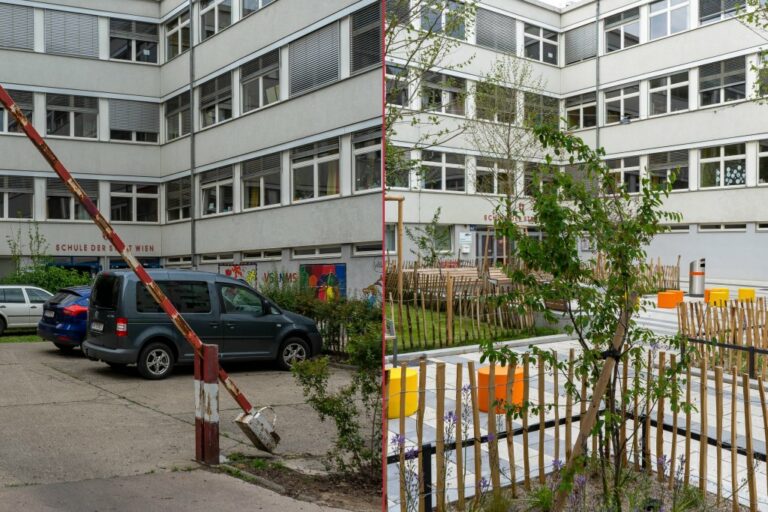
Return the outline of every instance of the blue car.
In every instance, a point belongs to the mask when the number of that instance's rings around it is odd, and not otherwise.
[[[68,351],[80,346],[86,337],[88,308],[91,291],[89,286],[63,288],[43,305],[43,314],[36,331],[40,337],[51,342],[62,351]]]

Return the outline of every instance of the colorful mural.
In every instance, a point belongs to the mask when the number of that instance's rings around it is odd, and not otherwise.
[[[219,264],[219,273],[235,279],[242,280],[248,283],[251,287],[256,288],[258,284],[257,264],[241,264],[229,265]]]
[[[341,297],[346,297],[346,264],[301,264],[299,273],[301,286],[306,286],[314,289],[317,298],[326,301],[331,301]]]

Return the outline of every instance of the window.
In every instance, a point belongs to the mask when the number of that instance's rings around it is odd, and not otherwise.
[[[700,188],[724,187],[746,185],[746,170],[745,143],[705,148],[700,151]]]
[[[454,191],[466,191],[465,162],[465,155],[459,154],[423,150],[421,159],[422,171],[422,179],[421,188],[429,190]]]
[[[353,254],[356,256],[367,256],[372,255],[377,256],[381,256],[383,251],[382,243],[380,242],[375,242],[355,244],[353,250]]]
[[[462,40],[465,39],[466,26],[463,16],[464,12],[462,3],[457,1],[447,0],[440,9],[426,3],[422,5],[421,20],[421,30],[428,31],[434,33],[445,33],[447,36]]]
[[[26,299],[23,292],[21,288],[6,288],[2,290],[4,299],[3,302],[8,303],[17,303],[22,304],[26,303]]]
[[[275,50],[255,59],[241,67],[241,79],[243,103],[243,112],[248,112],[275,102],[279,100],[279,50]]]
[[[34,22],[33,9],[30,7],[5,4],[0,4],[0,20],[4,20],[0,28],[0,47],[11,48],[16,48],[30,50],[34,50]]]
[[[604,20],[605,40],[605,52],[609,53],[613,51],[624,49],[639,44],[640,40],[640,23],[639,8],[634,8],[615,15],[609,16]]]
[[[47,134],[68,137],[97,138],[98,102],[97,98],[78,96],[71,96],[56,94],[46,94],[47,110]]]
[[[378,1],[353,14],[351,18],[351,73],[364,71],[381,63],[381,26],[380,13],[381,7]]]
[[[763,140],[759,142],[759,152],[758,156],[759,160],[758,181],[758,184],[768,184],[768,140]]]
[[[272,250],[250,251],[242,253],[242,262],[255,261],[271,261],[278,260],[282,259],[282,250],[278,249]]]
[[[207,313],[211,311],[211,302],[208,284],[204,282],[178,281],[162,281],[156,281],[160,288],[180,313]],[[143,284],[139,282],[136,286],[136,311],[142,313],[163,313],[162,309],[156,302]]]
[[[621,186],[629,193],[638,193],[640,190],[640,168],[639,157],[629,157],[621,159],[612,159],[604,161],[609,169],[610,168],[615,178],[615,182],[617,186]]]
[[[699,232],[712,232],[716,231],[723,232],[742,232],[746,231],[746,224],[703,224],[699,225]]]
[[[700,102],[701,106],[717,104],[744,99],[746,94],[746,62],[744,56],[704,65],[699,68],[699,80]]]
[[[339,142],[337,138],[333,138],[307,145],[292,150],[293,201],[298,201],[335,195],[339,195]]]
[[[191,256],[178,256],[176,257],[169,257],[165,258],[165,265],[169,267],[191,267]]]
[[[232,20],[232,0],[201,0],[200,5],[200,39],[202,41],[214,35],[231,24]]]
[[[57,178],[48,178],[46,181],[46,218],[60,220],[89,220],[90,218],[87,212],[69,190],[64,182]],[[94,204],[98,205],[98,181],[87,179],[77,180],[80,185]]]
[[[533,189],[541,189],[544,184],[552,181],[552,178],[550,174],[553,170],[553,168],[542,163],[530,162],[526,162],[524,165],[523,180],[523,195],[528,196],[532,196]],[[570,166],[577,170],[578,170],[578,166]]]
[[[478,8],[476,16],[476,45],[511,54],[516,54],[516,19],[486,9]]]
[[[201,124],[203,128],[232,118],[232,102],[231,73],[226,73],[208,81],[200,86],[200,104]]]
[[[558,64],[558,36],[557,32],[526,23],[524,30],[524,56],[534,60],[556,65]]]
[[[223,254],[205,254],[201,255],[201,261],[207,263],[229,263],[233,261],[234,257],[233,253],[225,253]]]
[[[385,224],[385,249],[387,254],[396,254],[397,250],[397,225],[393,224]]]
[[[234,203],[233,186],[233,168],[229,166],[224,167],[202,173],[200,178],[201,196],[201,208],[202,216],[206,216],[232,212]]]
[[[170,21],[165,25],[166,39],[166,59],[169,60],[186,51],[190,48],[190,21],[189,10],[187,9]]]
[[[136,21],[116,19],[110,19],[110,58],[130,61],[154,63],[158,63],[158,45],[159,41],[157,24],[147,23]]]
[[[166,135],[167,140],[170,141],[190,133],[191,129],[190,92],[184,92],[170,99],[165,103]]]
[[[689,92],[688,71],[660,78],[651,79],[649,83],[650,94],[649,109],[649,116],[660,115],[678,111],[687,110],[689,106]]]
[[[421,88],[421,93],[422,109],[426,111],[439,112],[464,116],[465,110],[466,80],[464,79],[427,71],[422,79]]]
[[[184,177],[169,182],[165,184],[166,200],[166,216],[168,222],[191,218],[191,199],[192,179],[189,177]]]
[[[486,82],[479,82],[476,86],[475,94],[476,114],[477,118],[490,121],[509,124],[513,124],[516,122],[517,100],[517,94],[515,90],[495,84]]]
[[[5,90],[12,98],[28,120],[32,120],[34,101],[34,93],[25,91]],[[0,132],[4,132],[23,133],[23,129],[19,124],[14,117],[9,114],[0,106]]]
[[[0,212],[3,218],[32,219],[32,214],[33,196],[34,192],[33,187],[33,178],[28,177],[6,176],[0,176]]]
[[[674,173],[676,177],[672,183],[672,190],[687,190],[689,187],[689,155],[687,150],[673,151],[653,154],[649,155],[648,173],[651,186],[658,186],[667,181],[671,181]]]
[[[381,128],[378,127],[370,130],[354,133],[352,139],[353,144],[354,168],[354,176],[355,192],[381,188],[382,162]]]
[[[746,3],[742,0],[699,0],[699,12],[700,22],[704,24],[735,16],[739,7]]]
[[[330,246],[326,247],[298,248],[293,249],[293,256],[295,259],[312,258],[321,258],[340,257],[342,254],[341,246]]]
[[[48,292],[42,290],[34,288],[24,288],[29,298],[30,303],[36,304],[40,304],[44,303],[49,300],[53,296]]]
[[[110,139],[138,142],[159,142],[159,105],[154,103],[109,99],[110,123]]]
[[[386,65],[386,102],[391,105],[408,106],[408,90],[407,69],[402,67],[393,65]]]
[[[515,196],[516,162],[495,159],[479,158],[476,160],[475,179],[475,189],[478,194],[497,194]]]
[[[274,2],[276,0],[242,0],[242,16],[244,17],[249,15],[257,11]]]
[[[667,226],[668,230],[667,233],[689,233],[690,231],[690,226],[688,225],[683,225],[677,224],[679,225],[669,225]]]
[[[84,57],[99,58],[98,16],[54,10],[44,10],[45,44],[45,52],[51,54],[70,55]]]
[[[558,125],[559,116],[559,101],[557,98],[529,92],[525,92],[524,97],[524,122],[526,126],[534,126],[544,124]]]
[[[246,313],[253,315],[259,315],[263,314],[263,306],[262,299],[253,291],[247,288],[241,286],[225,284],[219,284],[218,287],[220,291],[221,301],[223,306],[224,312],[229,314]]]
[[[243,192],[243,208],[248,209],[281,204],[281,153],[276,153],[243,162],[242,174]]]
[[[586,60],[597,56],[598,47],[597,40],[597,23],[591,23],[570,30],[564,34],[565,52],[565,63],[567,65]]]
[[[315,89],[338,80],[340,75],[340,29],[338,23],[333,23],[289,44],[289,60],[290,92],[292,96]]]
[[[577,129],[595,127],[597,124],[597,116],[596,93],[586,93],[581,95],[571,97],[565,99],[565,106],[568,129],[572,130]]]
[[[622,123],[629,122],[630,120],[639,118],[639,85],[635,84],[621,88],[605,91],[605,124]]]
[[[385,181],[387,187],[402,188],[410,188],[410,178],[412,163],[410,149],[398,146],[390,145],[387,149],[387,159],[385,173]]]
[[[150,184],[111,183],[110,206],[110,217],[112,221],[129,222],[158,222],[158,186]]]
[[[649,36],[650,40],[656,39],[684,31],[688,29],[689,21],[689,0],[660,0],[650,4],[650,31]]]

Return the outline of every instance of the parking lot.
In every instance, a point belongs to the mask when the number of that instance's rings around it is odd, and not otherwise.
[[[66,355],[49,343],[0,343],[0,424],[4,427],[0,440],[0,487],[15,487],[174,471],[194,467],[194,403],[192,367],[181,367],[168,379],[161,381],[147,381],[140,378],[133,367],[117,373],[105,364],[86,360],[78,350]],[[328,450],[333,440],[333,427],[320,421],[304,400],[290,373],[281,371],[269,364],[251,363],[227,366],[228,370],[249,399],[256,405],[273,405],[278,415],[278,431],[282,438],[277,453],[285,460],[319,457]],[[254,449],[233,422],[239,410],[222,387],[220,392],[221,444],[222,453],[240,452],[255,453]],[[347,377],[345,370],[334,370],[333,384],[343,383]]]

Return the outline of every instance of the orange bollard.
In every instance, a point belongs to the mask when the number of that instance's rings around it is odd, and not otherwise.
[[[496,414],[503,414],[506,412],[504,408],[504,400],[506,396],[506,389],[507,377],[509,366],[504,366],[496,365],[494,377],[495,383],[495,398],[497,403]],[[490,387],[489,379],[490,369],[489,365],[478,370],[478,399],[480,412],[488,412],[488,395]],[[512,391],[512,403],[521,407],[523,403],[523,379],[524,371],[521,366],[514,367],[514,381]]]

